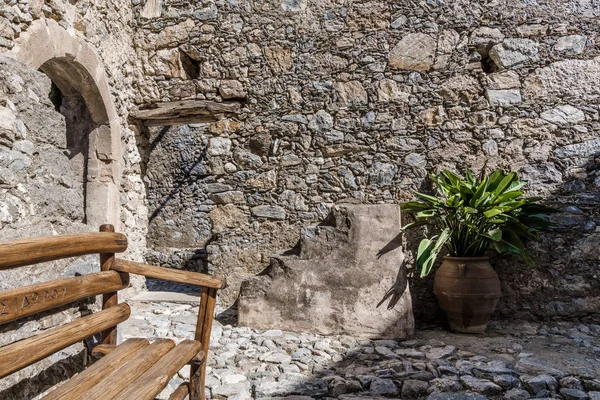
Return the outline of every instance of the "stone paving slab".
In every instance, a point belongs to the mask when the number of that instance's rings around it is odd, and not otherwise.
[[[237,400],[264,399],[304,400],[336,398],[344,400],[379,399],[479,400],[488,398],[515,400],[531,398],[597,399],[600,391],[600,326],[567,323],[516,325],[510,328],[504,325],[492,326],[487,335],[460,335],[437,329],[418,331],[413,339],[403,341],[362,339],[350,336],[324,336],[275,330],[262,331],[215,322],[212,332],[206,382],[208,398]],[[122,325],[121,337],[173,338],[176,342],[194,336],[197,308],[189,304],[142,302],[132,302],[132,317]],[[190,367],[185,367],[171,382],[158,399],[165,399],[188,375]]]

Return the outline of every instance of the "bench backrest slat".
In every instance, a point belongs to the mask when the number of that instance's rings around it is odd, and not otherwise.
[[[130,308],[125,302],[115,306],[78,319],[68,324],[48,330],[36,336],[25,339],[0,348],[0,379],[75,343],[126,320],[130,314]]]
[[[99,232],[97,233],[83,233],[71,235],[51,236],[32,239],[27,239],[1,243],[0,246],[0,270],[6,269],[66,258],[98,253],[117,253],[124,252],[127,248],[127,237],[122,233]]]
[[[69,278],[60,279],[13,289],[8,291],[0,292],[0,324],[7,323],[36,313],[54,308],[85,298],[126,288],[129,282],[128,275],[114,271],[101,272]]]

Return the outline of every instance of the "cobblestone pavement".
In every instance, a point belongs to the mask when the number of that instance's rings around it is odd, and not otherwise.
[[[450,333],[439,329],[418,331],[413,339],[399,342],[394,340],[372,340],[343,336],[325,337],[311,334],[284,332],[277,330],[262,331],[214,322],[206,383],[211,398],[229,400],[280,398],[299,400],[334,398],[351,400],[389,398],[440,400],[478,400],[488,398],[508,399],[549,398],[600,400],[600,325],[564,323],[533,324],[529,323],[493,324],[486,335],[463,335]],[[123,325],[122,338],[135,337],[170,337],[177,340],[193,337],[197,308],[190,304],[144,302],[132,302],[132,317]],[[164,398],[189,374],[184,368],[159,397]]]

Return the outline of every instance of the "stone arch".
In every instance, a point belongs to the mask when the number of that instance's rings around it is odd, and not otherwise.
[[[85,179],[85,211],[87,224],[96,227],[104,223],[111,223],[118,227],[119,217],[119,188],[122,169],[121,128],[114,103],[110,95],[110,91],[104,67],[94,49],[81,39],[73,36],[54,21],[46,19],[41,19],[33,22],[27,30],[21,34],[9,55],[29,67],[42,70],[58,87],[64,95],[72,96],[77,95],[83,98],[95,127],[89,135],[88,141],[89,145],[87,163],[87,173]]]

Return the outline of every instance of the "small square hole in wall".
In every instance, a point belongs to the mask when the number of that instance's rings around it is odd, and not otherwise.
[[[488,56],[490,55],[486,55],[481,57],[481,62],[482,70],[486,73],[492,73],[498,71],[499,69],[495,62]]]
[[[189,79],[194,79],[198,78],[200,69],[200,62],[191,58],[184,52],[180,50],[179,52],[180,56],[180,60],[188,80]]]

